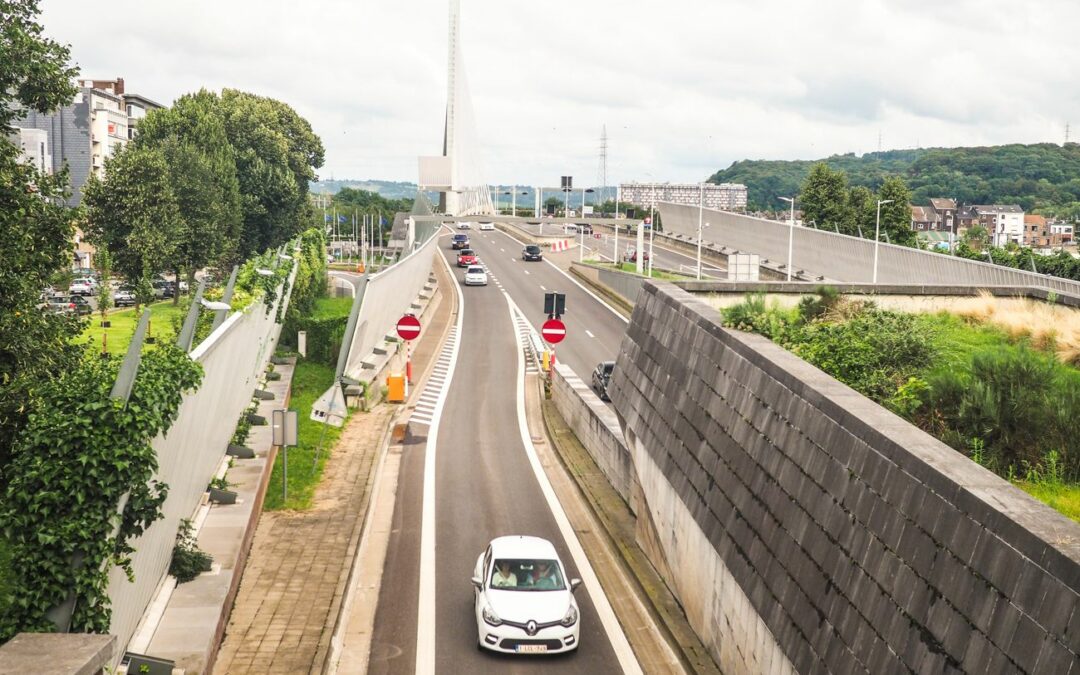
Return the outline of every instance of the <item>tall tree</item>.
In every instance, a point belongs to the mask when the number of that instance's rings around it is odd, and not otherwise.
[[[104,180],[92,176],[84,191],[84,203],[87,208],[87,235],[92,243],[109,251],[116,269],[124,274],[131,283],[144,280],[170,268],[181,238],[182,220],[178,201],[173,191],[170,168],[163,152],[158,149],[129,145],[106,161],[106,176]]]
[[[217,95],[204,89],[196,93],[183,95],[169,108],[151,112],[140,124],[139,134],[135,142],[136,147],[160,150],[167,162],[172,190],[178,203],[180,223],[175,257],[170,263],[170,269],[180,278],[181,271],[186,272],[190,284],[196,271],[210,264],[236,260],[242,221],[241,202],[233,150],[225,131],[224,115]]]
[[[878,191],[877,200],[891,200],[890,204],[883,204],[881,208],[881,230],[888,233],[888,239],[891,243],[906,246],[915,246],[919,243],[917,235],[911,226],[911,192],[901,176],[887,175]]]
[[[321,141],[313,132],[309,123],[287,105],[279,101],[226,88],[221,95],[228,137],[235,151],[237,174],[243,199],[243,230],[241,238],[241,253],[248,254],[278,245],[297,234],[312,217],[312,209],[308,195],[308,183],[315,179],[315,170],[323,165],[324,153]]]
[[[46,113],[71,100],[76,91],[72,82],[78,71],[69,64],[69,48],[43,37],[43,28],[37,21],[39,3],[35,0],[0,0],[0,243],[0,371],[0,487],[8,482],[5,469],[9,462],[14,439],[27,422],[27,413],[41,386],[77,364],[80,350],[68,343],[79,331],[79,322],[39,311],[40,295],[52,273],[70,263],[76,213],[65,207],[67,174],[45,175],[20,160],[20,152],[9,139],[13,131],[12,122],[31,110]]]
[[[848,199],[850,218],[848,222],[840,227],[842,232],[853,236],[873,237],[873,229],[875,225],[875,195],[870,189],[864,186],[854,186],[849,192]]]
[[[853,221],[848,201],[847,175],[842,171],[832,169],[824,163],[818,163],[813,166],[804,182],[799,196],[804,222],[813,220],[820,229],[833,229],[834,224],[842,226]]]

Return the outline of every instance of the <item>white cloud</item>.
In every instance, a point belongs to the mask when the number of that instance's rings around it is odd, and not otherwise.
[[[609,180],[697,180],[742,158],[806,158],[876,149],[879,132],[885,148],[1062,140],[1065,121],[1072,120],[1080,137],[1080,92],[1074,83],[1080,48],[1071,31],[1080,21],[1080,5],[1070,0],[1019,3],[1012,0],[724,0],[510,3],[493,0],[462,0],[463,44],[487,175],[492,182],[550,184],[568,172],[585,184],[596,180],[600,128],[606,124],[609,136]],[[117,0],[104,6],[79,0],[43,0],[43,19],[48,35],[70,44],[85,77],[124,77],[129,89],[167,103],[191,89],[233,87],[281,98],[310,120],[327,147],[324,176],[416,180],[416,156],[441,151],[446,79],[447,0],[384,2],[254,0],[163,2]]]

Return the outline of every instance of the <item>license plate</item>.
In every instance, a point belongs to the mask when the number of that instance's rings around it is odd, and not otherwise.
[[[534,645],[517,645],[516,650],[517,653],[543,653],[547,651],[547,645],[541,644]]]

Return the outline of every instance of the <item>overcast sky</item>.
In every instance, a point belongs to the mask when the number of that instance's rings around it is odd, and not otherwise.
[[[1065,122],[1072,121],[1072,140],[1080,140],[1080,39],[1080,4],[1074,0],[552,0],[544,3],[497,0],[461,0],[463,47],[485,171],[490,183],[552,185],[565,173],[590,186],[598,180],[600,128],[608,132],[608,181],[696,181],[740,158],[811,159],[835,153],[872,151],[895,148],[1063,141]],[[84,77],[124,77],[127,89],[167,104],[186,91],[232,87],[282,99],[308,119],[327,147],[322,177],[416,181],[416,155],[441,153],[446,90],[448,0],[186,0],[178,3],[153,0],[42,0],[43,20],[48,35],[69,45]]]

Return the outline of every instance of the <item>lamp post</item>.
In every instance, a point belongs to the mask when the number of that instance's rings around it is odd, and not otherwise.
[[[652,277],[654,251],[653,250],[654,233],[656,228],[655,223],[655,188],[652,195],[653,199],[650,208],[650,217],[649,222],[650,226],[649,237],[649,248],[648,271],[648,277]]]
[[[874,249],[873,274],[873,284],[878,284],[878,268],[880,229],[880,219],[881,205],[891,203],[895,200],[878,200],[876,210],[876,223]]]
[[[793,252],[794,211],[794,206],[796,197],[786,198],[788,197],[780,197],[781,200],[790,202],[791,208],[789,223],[788,259],[787,264],[787,281],[792,281]]]
[[[704,183],[699,183],[699,215],[697,243],[697,271],[696,276],[697,280],[701,280],[701,268],[703,216],[703,205]]]

